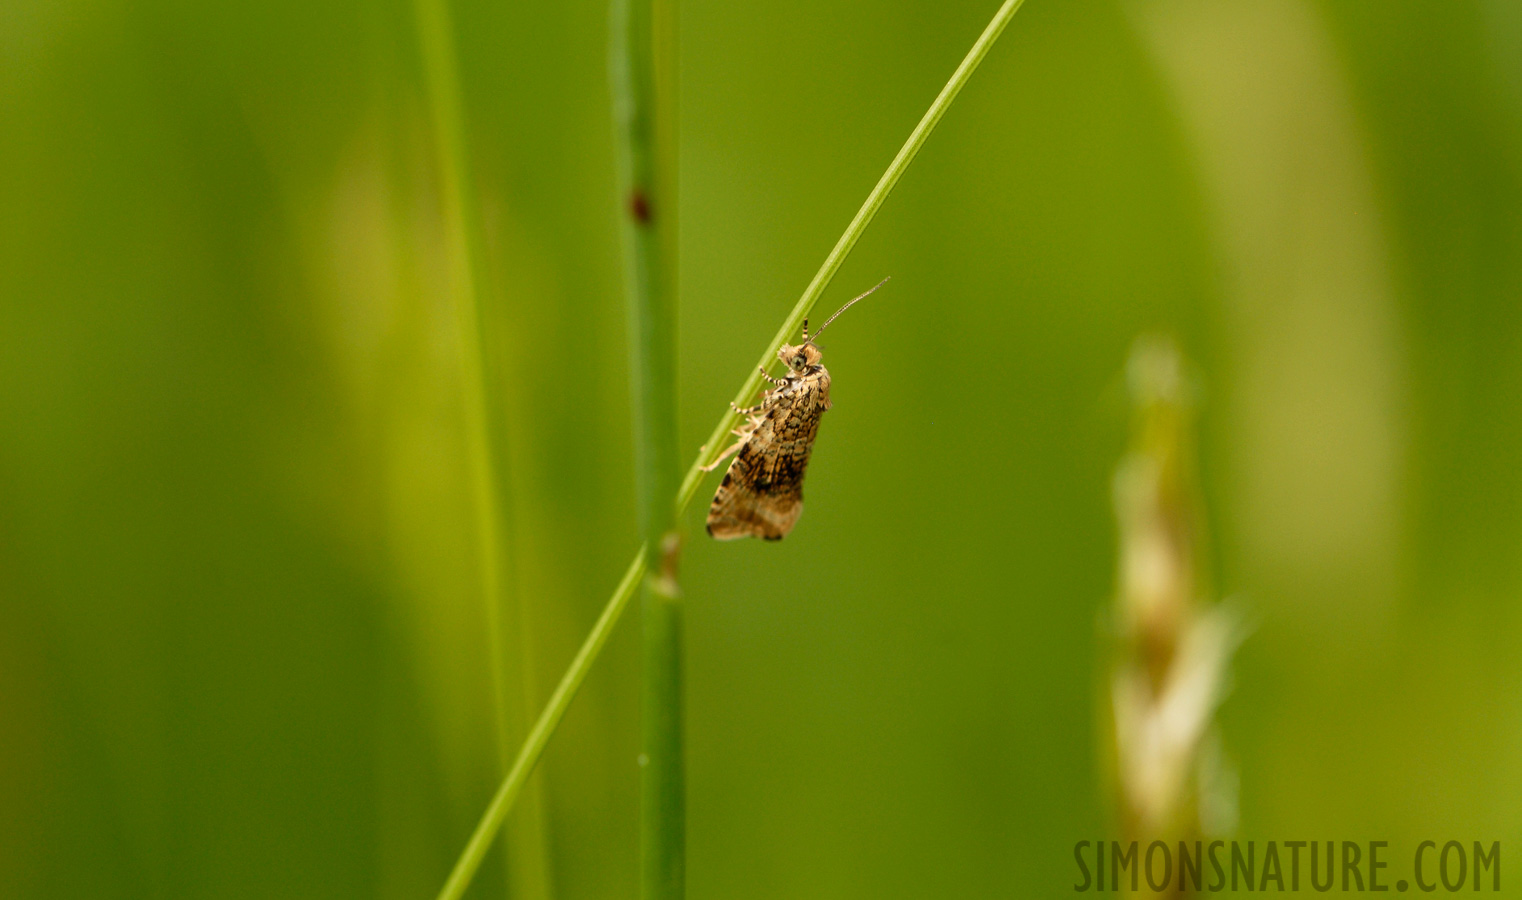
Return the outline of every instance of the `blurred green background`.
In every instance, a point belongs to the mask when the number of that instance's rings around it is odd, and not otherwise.
[[[824,345],[835,393],[810,469],[807,514],[782,544],[714,544],[700,532],[706,488],[688,516],[689,888],[691,897],[1007,897],[1071,891],[1074,841],[1104,837],[1109,814],[1098,774],[1099,617],[1115,586],[1111,474],[1126,444],[1125,355],[1140,332],[1172,332],[1195,367],[1215,588],[1251,608],[1257,629],[1240,652],[1220,728],[1240,782],[1240,838],[1392,841],[1394,867],[1423,839],[1522,842],[1522,50],[1522,8],[1510,0],[1029,1],[935,134],[821,304],[829,309],[888,274],[892,284],[837,323]],[[217,5],[171,0],[0,0],[0,895],[7,897],[432,897],[495,786],[498,764],[436,161],[410,3],[312,0]],[[485,289],[513,607],[511,682],[525,711],[539,708],[636,548],[633,473],[603,2],[452,2],[490,282]],[[994,0],[785,1],[681,6],[681,398],[684,447],[695,449],[889,159],[993,11]],[[547,897],[631,897],[636,883],[637,616],[628,617],[571,710],[510,829],[518,846],[542,845]],[[507,881],[494,853],[471,895],[502,896]]]

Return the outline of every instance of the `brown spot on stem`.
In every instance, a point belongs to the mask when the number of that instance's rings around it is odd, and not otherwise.
[[[630,194],[628,205],[630,214],[638,225],[648,225],[652,217],[652,213],[649,199],[642,189],[634,189]]]

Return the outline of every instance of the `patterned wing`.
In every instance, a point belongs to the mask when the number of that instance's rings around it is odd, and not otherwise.
[[[828,375],[822,369],[819,375],[769,397],[765,416],[736,455],[713,499],[707,521],[708,534],[722,541],[752,536],[778,541],[792,530],[802,512],[802,483],[822,412],[828,408]]]

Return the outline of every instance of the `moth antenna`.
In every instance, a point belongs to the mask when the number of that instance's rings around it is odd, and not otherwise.
[[[833,314],[817,331],[814,336],[816,338],[840,315],[852,305],[868,296],[884,285],[892,276],[888,276],[867,291],[849,301]],[[812,341],[807,336],[806,319],[804,336],[806,344]]]

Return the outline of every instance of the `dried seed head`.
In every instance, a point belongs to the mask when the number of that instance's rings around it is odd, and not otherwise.
[[[1117,594],[1117,656],[1110,691],[1121,816],[1125,832],[1133,836],[1198,838],[1202,825],[1231,821],[1235,802],[1229,776],[1206,750],[1217,746],[1214,715],[1229,686],[1229,660],[1245,633],[1240,614],[1226,604],[1206,604],[1200,545],[1202,531],[1195,492],[1189,387],[1181,354],[1166,337],[1138,340],[1128,368],[1137,406],[1132,447],[1116,473],[1114,487],[1120,542]]]

